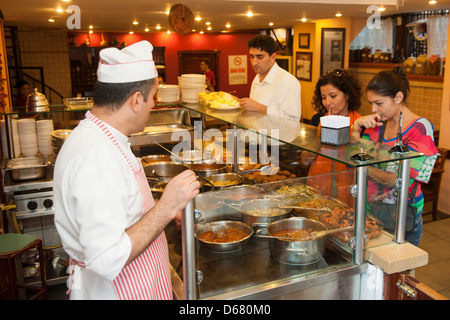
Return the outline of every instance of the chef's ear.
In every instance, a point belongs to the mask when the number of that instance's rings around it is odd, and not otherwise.
[[[139,91],[137,91],[133,93],[128,100],[130,106],[134,113],[139,111],[140,104],[143,102],[144,98],[141,92]]]

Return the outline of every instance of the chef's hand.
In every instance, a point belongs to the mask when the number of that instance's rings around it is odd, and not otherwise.
[[[181,173],[170,180],[168,184],[167,184],[159,202],[163,202],[165,206],[168,206],[172,212],[177,213],[181,210],[183,210],[187,205],[195,196],[199,194],[200,183],[197,179],[196,174],[190,170],[186,170]]]
[[[263,113],[267,113],[267,108],[266,106],[261,104],[254,100],[249,98],[241,98],[243,99],[239,99],[239,103],[242,108],[249,111],[255,111]]]

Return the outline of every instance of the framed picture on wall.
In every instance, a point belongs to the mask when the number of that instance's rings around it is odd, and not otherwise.
[[[334,69],[343,68],[344,66],[345,37],[345,28],[322,28],[321,41],[321,50],[320,73],[322,74],[329,70]]]
[[[299,33],[299,49],[309,49],[310,47],[310,34],[308,33]]]
[[[308,81],[312,81],[312,52],[297,52],[296,55],[296,62],[295,67],[296,65],[295,73],[296,71],[296,77],[300,80]]]

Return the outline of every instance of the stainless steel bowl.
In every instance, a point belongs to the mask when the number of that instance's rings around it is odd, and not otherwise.
[[[6,171],[10,176],[13,181],[23,181],[39,179],[43,178],[45,175],[45,170],[49,164],[45,157],[24,157],[13,159],[8,161],[6,167]]]
[[[251,226],[239,221],[224,220],[220,221],[216,221],[207,223],[199,226],[197,232],[197,238],[200,242],[201,246],[209,250],[219,252],[229,252],[238,250],[245,246],[250,239],[253,234],[253,229]],[[211,242],[200,240],[199,237],[204,233],[211,230],[211,227],[215,225],[223,225],[227,228],[233,228],[238,229],[243,231],[247,234],[244,238],[237,241],[216,243],[217,242]]]
[[[228,166],[227,164],[214,164],[216,163],[210,164],[204,163],[202,164],[192,164],[190,167],[199,177],[204,178],[214,174],[225,173],[226,170]]]

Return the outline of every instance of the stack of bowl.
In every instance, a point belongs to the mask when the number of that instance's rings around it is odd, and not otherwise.
[[[31,157],[35,156],[38,152],[37,136],[36,131],[36,124],[34,119],[18,119],[18,129],[20,140],[21,153],[27,157]]]
[[[157,97],[157,101],[161,103],[171,103],[176,102],[180,100],[180,86],[178,85],[160,85],[158,86]]]
[[[36,126],[38,146],[39,151],[42,155],[47,156],[53,154],[53,150],[51,140],[51,134],[54,129],[53,123],[53,119],[46,119],[44,120],[40,120],[36,121]]]
[[[7,136],[6,133],[5,120],[1,120],[1,127],[0,125],[1,132],[2,152],[3,156],[4,156],[9,159],[19,157],[21,153],[20,143],[20,139],[18,129],[17,119],[12,119],[11,121],[13,141],[14,141],[14,155],[12,156],[9,155],[8,146]]]
[[[52,131],[51,136],[52,145],[54,154],[57,155],[59,151],[66,139],[68,137],[72,130],[66,129],[59,129],[61,130],[56,130]]]
[[[178,78],[181,89],[181,93],[182,101],[188,103],[198,103],[199,101],[198,93],[205,91],[206,87],[206,76],[199,74],[184,74]]]

